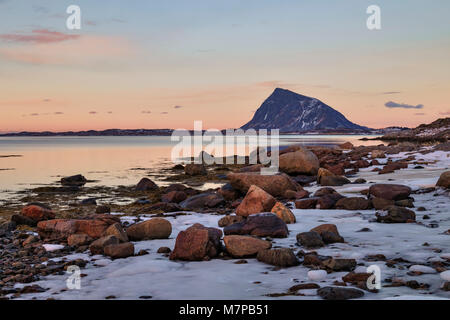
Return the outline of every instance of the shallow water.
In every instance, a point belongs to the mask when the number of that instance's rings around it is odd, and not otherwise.
[[[93,184],[113,186],[134,184],[149,171],[154,172],[163,167],[171,166],[171,151],[177,142],[172,142],[170,136],[147,136],[145,137],[0,137],[0,198],[5,198],[7,191],[15,191],[41,185],[50,184],[60,180],[60,176],[66,176],[80,173],[90,180],[96,180]],[[358,145],[379,144],[379,141],[358,141],[364,136],[322,135],[291,135],[280,137],[280,145],[296,144],[333,146],[348,141]]]

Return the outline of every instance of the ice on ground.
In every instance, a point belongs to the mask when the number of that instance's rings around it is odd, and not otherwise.
[[[444,280],[446,281],[450,281],[450,270],[440,273],[440,277]]]
[[[311,270],[313,271],[308,271],[307,275],[310,280],[316,281],[320,281],[326,279],[327,275],[327,272],[324,270]]]
[[[43,244],[42,246],[44,247],[46,251],[50,252],[51,251],[55,251],[60,250],[64,248],[64,245],[50,244]]]
[[[412,265],[409,269],[409,271],[414,272],[419,272],[427,274],[431,274],[436,273],[438,272],[434,269],[430,267],[422,265]]]
[[[334,272],[319,280],[311,280],[308,275],[311,270],[303,265],[279,269],[253,259],[246,259],[248,264],[235,264],[235,260],[215,259],[199,262],[170,261],[165,255],[156,253],[159,247],[173,247],[178,233],[195,223],[217,228],[220,215],[188,212],[187,215],[168,217],[173,229],[170,239],[134,242],[136,252],[142,249],[147,250],[150,254],[114,260],[107,259],[102,256],[90,256],[86,253],[69,255],[67,259],[82,258],[90,261],[82,271],[81,290],[67,290],[66,281],[70,275],[49,275],[34,283],[50,290],[42,293],[23,294],[20,299],[45,299],[50,297],[56,299],[103,299],[108,296],[114,296],[118,299],[138,299],[142,296],[151,296],[156,299],[319,299],[316,290],[300,290],[301,296],[268,297],[267,294],[287,292],[292,285],[314,282],[322,286],[332,286],[335,281],[340,281],[348,272]],[[415,207],[425,207],[426,211],[416,211],[417,223],[397,224],[383,224],[374,222],[375,210],[350,211],[342,210],[292,209],[298,223],[288,225],[290,233],[288,238],[273,240],[273,247],[291,248],[296,252],[301,249],[296,243],[296,235],[325,223],[335,224],[346,242],[328,245],[315,251],[320,255],[342,258],[353,258],[357,260],[359,272],[374,264],[380,268],[382,286],[378,293],[366,292],[362,299],[431,299],[450,298],[450,292],[441,291],[442,282],[449,278],[447,273],[428,273],[417,275],[408,274],[411,266],[431,267],[431,261],[450,258],[449,238],[446,232],[450,227],[450,202],[447,193],[440,191],[430,193],[414,194]],[[403,169],[387,175],[380,175],[376,172],[361,171],[354,177],[367,179],[367,184],[335,187],[337,191],[346,196],[359,196],[359,191],[366,189],[373,183],[389,183],[404,184],[415,188],[434,186],[441,173],[450,166],[450,159],[445,152],[434,152],[424,155],[415,152],[417,158],[435,162],[423,169]],[[392,279],[413,280],[430,285],[429,289],[412,289],[406,286],[396,287],[387,287]],[[374,261],[373,255],[384,255],[387,260],[400,258],[408,261],[388,266],[384,260]],[[395,160],[409,156],[404,153],[388,156]],[[137,217],[125,216],[121,220],[133,222]],[[315,185],[306,189],[313,192],[321,187]],[[425,214],[429,216],[427,220],[422,219]]]

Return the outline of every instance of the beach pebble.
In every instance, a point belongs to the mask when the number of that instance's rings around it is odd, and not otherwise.
[[[63,245],[47,244],[43,244],[42,246],[44,247],[47,252],[56,251],[64,248],[64,246]]]
[[[436,273],[437,271],[434,269],[430,267],[421,265],[413,265],[408,269],[410,270],[408,271],[417,272],[428,274]]]
[[[324,270],[312,270],[307,273],[309,279],[314,281],[318,281],[326,279],[327,275],[327,272]]]
[[[445,271],[441,273],[440,272],[440,276],[443,280],[447,281],[450,281],[450,270],[446,271]]]
[[[444,253],[443,255],[442,253],[440,257],[443,259],[450,260],[450,253]]]

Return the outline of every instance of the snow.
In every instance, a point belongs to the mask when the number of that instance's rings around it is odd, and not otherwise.
[[[314,281],[318,281],[326,279],[327,275],[327,272],[324,270],[312,270],[308,272],[307,275],[309,279]]]
[[[155,299],[319,299],[316,289],[299,291],[303,296],[268,297],[267,294],[285,292],[292,286],[300,283],[317,282],[321,287],[332,286],[334,281],[340,281],[348,272],[333,272],[321,278],[324,273],[317,270],[311,270],[303,265],[281,269],[247,258],[248,264],[235,264],[235,260],[214,259],[210,261],[194,262],[172,261],[156,251],[163,246],[173,248],[177,234],[196,222],[209,227],[218,227],[217,222],[223,216],[190,212],[186,215],[166,218],[171,222],[173,229],[170,239],[134,242],[136,252],[144,248],[150,254],[122,259],[111,260],[101,256],[90,256],[86,253],[68,255],[66,261],[81,258],[91,261],[81,270],[85,276],[81,278],[81,290],[67,290],[66,281],[69,275],[49,275],[34,283],[50,290],[42,293],[23,294],[19,299],[45,299],[49,297],[56,299],[102,299],[113,294],[118,299],[137,299],[141,296],[151,296]],[[375,210],[348,211],[344,210],[292,210],[298,222],[287,226],[290,232],[288,238],[273,240],[273,247],[288,247],[297,252],[300,248],[296,243],[296,235],[324,223],[336,224],[340,234],[344,237],[345,243],[332,244],[315,250],[318,254],[342,258],[355,258],[359,265],[355,271],[364,272],[369,265],[376,265],[381,269],[382,286],[378,293],[365,292],[363,299],[450,299],[450,293],[440,289],[444,280],[448,281],[449,273],[430,273],[430,262],[450,258],[449,235],[443,233],[450,229],[449,203],[448,195],[443,190],[430,193],[413,195],[416,207],[423,206],[427,211],[416,211],[417,223],[399,224],[382,224],[374,222]],[[400,183],[416,188],[433,186],[439,177],[450,165],[450,159],[445,152],[435,152],[424,155],[416,154],[417,158],[436,162],[420,170],[404,169],[385,175],[361,170],[355,178],[365,178],[368,184],[336,187],[337,191],[347,196],[359,196],[359,191],[366,189],[373,183],[385,182],[389,178],[395,179],[388,183]],[[428,290],[414,290],[408,287],[384,287],[393,277],[405,281],[414,280],[431,285]],[[384,261],[366,261],[366,255],[384,254],[387,259],[401,258],[409,261],[389,268]],[[395,160],[406,157],[406,153],[395,155],[387,155]],[[409,275],[408,271],[428,271],[421,275]],[[125,216],[121,220],[132,222],[137,217]],[[305,189],[313,192],[320,187],[312,186]],[[437,228],[426,227],[432,222],[437,223]],[[357,232],[364,228],[369,228],[370,232]],[[424,214],[430,216],[431,220],[423,220]],[[142,215],[143,220],[151,217]]]
[[[437,272],[436,270],[430,267],[421,265],[414,265],[409,268],[409,271],[415,272],[419,272],[428,274],[432,274]]]
[[[50,252],[51,251],[55,251],[60,250],[64,248],[64,245],[47,244],[43,244],[43,248],[44,247],[46,251]]]
[[[440,273],[440,277],[444,280],[446,281],[450,281],[450,270]]]

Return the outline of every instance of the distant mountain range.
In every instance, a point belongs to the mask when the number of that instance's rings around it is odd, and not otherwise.
[[[351,131],[368,132],[373,130],[366,127],[358,125],[348,120],[344,115],[317,99],[301,95],[286,89],[277,88],[263,103],[258,109],[251,120],[240,128],[245,130],[250,129],[278,129],[282,132],[287,132],[298,133],[316,131],[334,131],[339,130],[344,131]]]
[[[384,133],[391,130],[376,130],[358,125],[350,121],[341,113],[317,99],[301,95],[286,89],[277,88],[263,103],[255,113],[251,121],[241,127],[243,130],[252,129],[278,129],[283,133],[349,134]],[[62,132],[52,132],[48,131],[40,132],[32,132],[0,133],[0,136],[167,136],[172,134],[173,129],[109,129],[105,130],[70,131]]]

